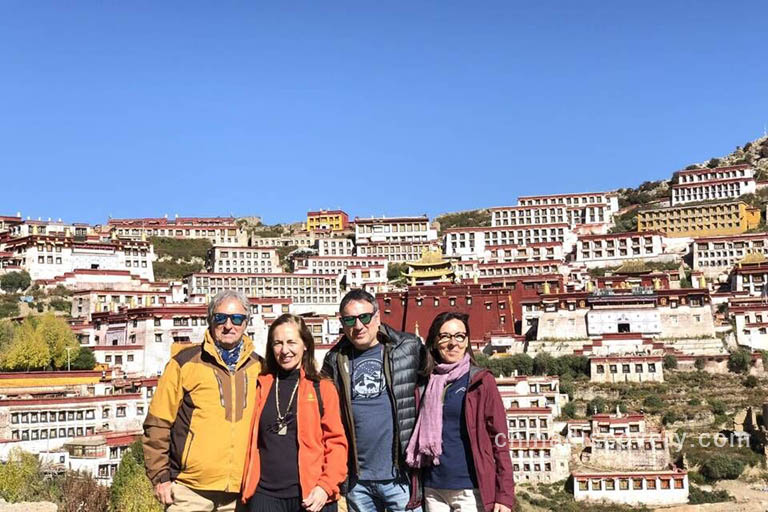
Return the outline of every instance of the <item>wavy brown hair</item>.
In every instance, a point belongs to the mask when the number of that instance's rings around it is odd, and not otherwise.
[[[442,363],[439,352],[437,341],[442,325],[451,320],[460,320],[464,325],[465,331],[467,335],[467,342],[466,351],[469,355],[471,364],[476,366],[477,364],[475,360],[470,341],[469,315],[457,312],[442,312],[436,316],[431,325],[426,340],[426,352],[423,373],[424,376],[429,377],[432,373],[436,365]]]
[[[276,360],[273,349],[274,341],[274,330],[279,326],[284,324],[291,323],[297,327],[301,339],[304,345],[305,349],[302,359],[301,365],[307,379],[314,381],[319,381],[321,377],[315,365],[314,350],[314,337],[301,316],[286,313],[277,318],[269,328],[266,347],[265,364],[261,374],[269,374],[276,375],[280,367]]]

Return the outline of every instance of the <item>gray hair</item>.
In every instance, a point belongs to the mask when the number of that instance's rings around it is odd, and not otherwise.
[[[213,326],[213,315],[216,308],[226,301],[232,299],[237,300],[243,307],[246,312],[247,320],[250,318],[250,311],[251,311],[249,299],[243,292],[236,290],[222,290],[215,295],[208,305],[208,322],[209,326]]]

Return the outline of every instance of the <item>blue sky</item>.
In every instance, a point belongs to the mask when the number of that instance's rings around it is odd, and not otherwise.
[[[99,223],[111,217],[179,215],[261,215],[266,223],[300,221],[310,209],[341,207],[353,216],[437,213],[514,203],[518,195],[611,189],[663,178],[685,165],[724,154],[761,135],[768,120],[768,66],[765,59],[768,2],[663,1],[633,2],[558,1],[414,2],[274,2],[118,1],[38,2],[2,0],[0,12],[0,213]]]

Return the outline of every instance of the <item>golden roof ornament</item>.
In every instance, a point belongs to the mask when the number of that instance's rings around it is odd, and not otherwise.
[[[765,255],[761,252],[749,252],[738,262],[741,264],[757,264],[764,263],[768,260]]]

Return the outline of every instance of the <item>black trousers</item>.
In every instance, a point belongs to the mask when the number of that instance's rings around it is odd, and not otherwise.
[[[307,512],[301,505],[302,501],[301,497],[291,498],[277,498],[257,493],[249,500],[248,508],[248,512]],[[323,512],[337,512],[337,502],[325,505],[321,510]]]

